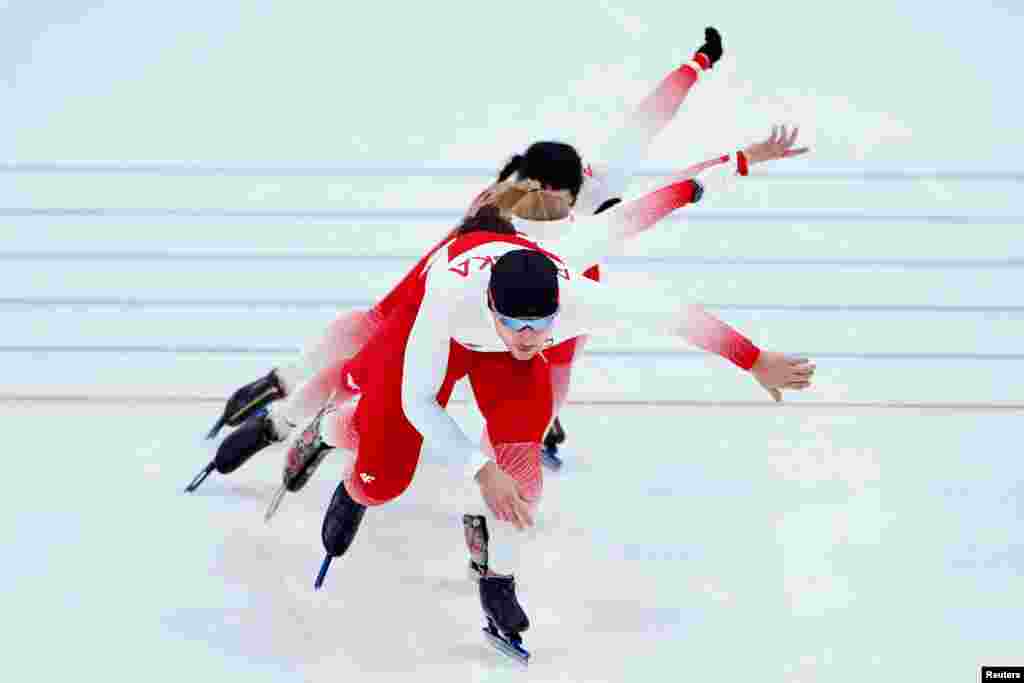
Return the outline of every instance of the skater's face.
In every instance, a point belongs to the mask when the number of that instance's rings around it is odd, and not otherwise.
[[[543,187],[544,191],[559,198],[570,206],[575,205],[576,198],[569,189],[556,189],[549,185],[544,185]]]
[[[555,316],[537,320],[535,325],[529,325],[530,321],[516,319],[519,324],[512,325],[506,324],[510,320],[499,315],[492,310],[491,314],[494,319],[495,329],[513,357],[518,360],[530,360],[545,347]],[[527,323],[525,327],[521,325]]]

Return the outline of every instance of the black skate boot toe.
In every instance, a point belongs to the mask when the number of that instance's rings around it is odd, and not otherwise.
[[[284,397],[286,392],[282,383],[275,370],[271,370],[267,375],[245,385],[234,392],[227,402],[221,416],[207,435],[207,438],[214,438],[224,425],[237,427],[272,402]]]
[[[225,439],[218,448],[214,461],[217,472],[221,474],[231,474],[255,454],[279,440],[274,430],[273,424],[269,416],[264,411],[251,417]]]
[[[326,555],[314,584],[315,589],[319,589],[323,584],[328,569],[333,558],[341,556],[348,550],[358,530],[365,512],[366,506],[354,501],[347,492],[344,480],[338,486],[328,507],[322,526],[322,540]]]
[[[486,615],[505,635],[516,634],[526,631],[529,627],[529,621],[516,596],[514,576],[492,575],[481,577],[479,582],[481,603]]]
[[[560,419],[556,417],[544,438],[544,445],[550,447],[557,447],[566,441],[566,434],[560,422]]]

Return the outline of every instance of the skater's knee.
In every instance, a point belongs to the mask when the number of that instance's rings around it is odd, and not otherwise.
[[[356,466],[344,484],[352,499],[365,506],[373,506],[385,504],[400,496],[408,487],[411,482],[411,477],[379,477],[370,472],[362,471]]]

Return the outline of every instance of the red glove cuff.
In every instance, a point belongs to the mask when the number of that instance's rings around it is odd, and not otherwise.
[[[749,172],[749,161],[746,155],[743,151],[737,151],[737,170],[740,176],[747,176]]]

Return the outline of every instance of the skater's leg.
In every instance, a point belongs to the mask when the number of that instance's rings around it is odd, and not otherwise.
[[[552,423],[545,433],[542,452],[542,463],[551,470],[559,470],[564,463],[558,453],[559,447],[567,438],[559,417],[570,388],[573,364],[579,359],[587,342],[587,337],[581,336],[563,342],[544,352],[544,358],[549,362],[554,408],[554,414]],[[598,279],[595,273],[594,279]]]
[[[292,394],[301,383],[324,368],[353,357],[368,341],[377,327],[375,310],[357,311],[341,314],[331,322],[326,330],[309,341],[302,352],[292,361],[272,368],[266,375],[237,389],[227,401],[221,417],[208,434],[208,438],[213,438],[223,426],[237,426],[272,403]]]
[[[522,647],[521,633],[529,629],[529,619],[516,592],[517,578],[520,561],[535,532],[521,532],[508,523],[495,521],[489,512],[477,509],[478,514],[464,514],[463,519],[464,534],[470,553],[470,570],[478,584],[481,607],[488,622],[486,631],[496,646],[519,658],[529,657]]]
[[[387,503],[402,494],[409,486],[417,468],[423,444],[423,437],[406,418],[401,405],[401,369],[396,363],[376,363],[364,374],[356,370],[356,376],[367,381],[357,404],[350,424],[335,422],[333,438],[349,439],[349,443],[357,444],[358,451],[350,470],[336,489],[325,515],[322,530],[322,539],[326,555],[315,584],[316,589],[321,586],[332,559],[345,553],[352,543],[367,507]],[[446,375],[436,399],[442,407],[447,405],[454,385],[466,372],[465,363],[468,353],[453,344]]]
[[[276,369],[289,391],[293,389],[306,379],[326,368],[354,357],[368,342],[379,325],[375,311],[371,309],[367,311],[353,311],[340,314],[329,325],[323,333],[309,340],[298,357]]]
[[[517,361],[508,354],[478,354],[469,376],[477,402],[486,422],[488,441],[492,444],[495,461],[501,470],[516,480],[521,497],[529,502],[532,514],[540,497],[543,486],[540,458],[541,440],[552,418],[553,402],[550,369],[547,362],[538,356],[529,361]],[[537,524],[524,530],[517,529],[509,522],[502,521],[477,498],[466,519],[488,529],[486,548],[487,567],[479,574],[479,590],[481,605],[488,622],[485,631],[493,644],[525,662],[529,655],[522,647],[521,633],[529,627],[529,620],[516,595],[516,574],[522,566],[525,552],[537,532]],[[473,559],[474,541],[481,538],[469,533],[464,525],[464,531]]]
[[[532,532],[521,532],[507,523],[497,521],[481,510],[482,514],[466,514],[463,518],[465,537],[470,550],[470,570],[477,582],[481,608],[486,618],[485,634],[491,643],[502,652],[524,663],[529,660],[529,653],[523,646],[521,634],[529,628],[530,622],[517,594],[517,574],[520,558]]]

